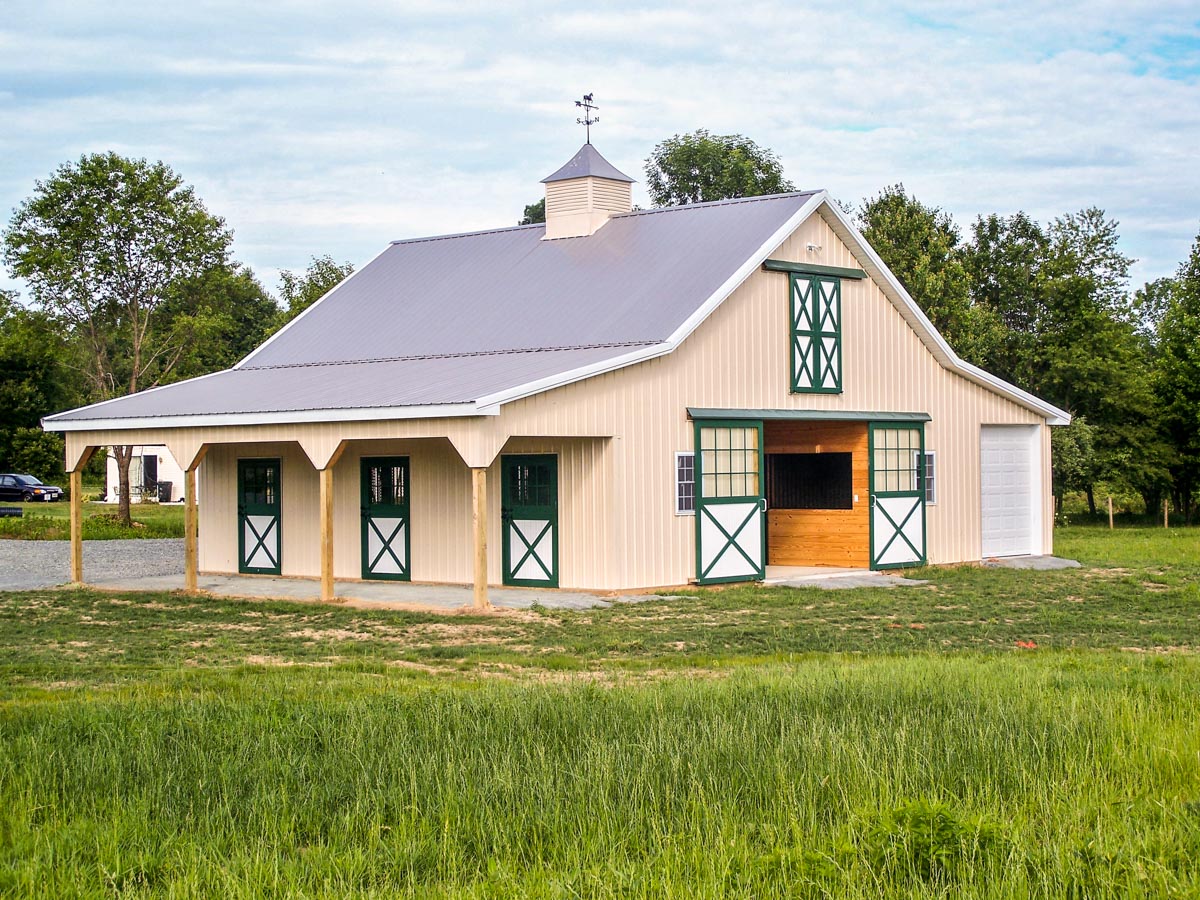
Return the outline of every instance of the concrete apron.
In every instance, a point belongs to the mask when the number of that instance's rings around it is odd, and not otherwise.
[[[358,601],[369,604],[447,611],[470,610],[473,606],[473,591],[471,586],[420,584],[392,581],[370,582],[335,582],[335,594],[339,601]],[[317,603],[321,597],[319,580],[302,578],[213,574],[200,574],[197,586],[201,592],[223,597],[295,600]],[[615,603],[630,603],[663,598],[652,594],[631,594],[618,597],[581,591],[539,590],[491,586],[488,593],[492,606],[510,609],[528,609],[536,605],[547,608],[579,610],[610,607]],[[89,586],[104,590],[141,591],[176,591],[185,589],[183,574],[172,574],[89,581]]]

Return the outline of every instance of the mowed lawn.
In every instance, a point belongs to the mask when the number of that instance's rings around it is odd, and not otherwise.
[[[182,538],[184,533],[184,508],[182,504],[137,503],[131,505],[132,528],[123,527],[116,520],[117,505],[90,501],[82,504],[83,524],[83,539],[88,540],[143,538]],[[62,500],[57,502],[0,503],[4,506],[21,508],[22,517],[0,517],[0,539],[21,540],[69,540],[70,503]]]
[[[887,591],[733,588],[596,611],[447,616],[339,607],[63,590],[0,595],[0,895],[110,896],[817,897],[1169,897],[1200,893],[1200,530],[1066,529],[1057,535],[1057,551],[1086,562],[1085,569],[1043,573],[964,567],[924,571],[929,585]]]

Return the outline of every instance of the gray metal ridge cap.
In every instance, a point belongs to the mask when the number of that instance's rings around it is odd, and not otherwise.
[[[634,183],[633,179],[614,167],[590,142],[581,146],[571,159],[552,174],[541,180],[542,184],[591,176],[629,183]]]
[[[427,360],[460,359],[495,356],[566,352],[582,350],[636,348],[657,344],[657,340],[635,340],[628,341],[593,343],[569,345],[534,347],[483,349],[440,353],[312,361],[292,363],[275,363],[267,365],[241,367],[238,371],[256,371],[278,369],[364,365]]]

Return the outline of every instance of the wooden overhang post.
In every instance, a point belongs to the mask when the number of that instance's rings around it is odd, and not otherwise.
[[[302,442],[302,446],[317,470],[319,478],[319,515],[320,537],[319,546],[320,568],[320,598],[323,603],[335,600],[334,566],[334,469],[349,444],[344,439],[331,448],[327,444],[309,447]]]
[[[196,467],[184,470],[185,518],[185,591],[193,594],[198,588],[198,515],[196,491],[197,484]]]
[[[194,593],[198,591],[198,508],[197,477],[198,469],[210,446],[196,441],[171,441],[166,444],[169,451],[184,471],[184,512],[185,592]]]
[[[76,585],[83,585],[82,519],[82,483],[81,472],[78,468],[69,472],[70,508],[70,572],[71,582]]]
[[[72,446],[72,442],[68,442],[66,462],[66,468],[69,476],[70,556],[70,582],[75,585],[83,585],[82,509],[82,471],[91,458],[97,448],[92,446]]]
[[[333,464],[319,470],[320,484],[320,558],[321,602],[330,602],[335,598],[334,577],[334,546],[333,523],[334,500],[333,489]]]
[[[482,609],[490,608],[491,604],[488,598],[487,581],[488,576],[487,549],[487,467],[472,467],[472,510],[474,557],[473,587],[474,591],[474,607]]]

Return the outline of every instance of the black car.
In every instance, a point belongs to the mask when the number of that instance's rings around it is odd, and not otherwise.
[[[55,502],[60,500],[63,492],[60,487],[43,484],[40,480],[33,476],[20,474],[0,474],[0,500],[29,502],[34,501],[42,501]]]

